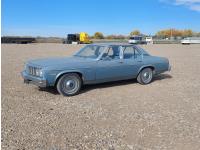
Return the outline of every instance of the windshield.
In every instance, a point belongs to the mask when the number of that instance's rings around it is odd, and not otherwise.
[[[74,56],[87,58],[91,58],[95,59],[99,57],[102,52],[103,52],[105,48],[104,46],[92,45],[88,45],[84,47],[83,47],[80,51],[75,54]]]

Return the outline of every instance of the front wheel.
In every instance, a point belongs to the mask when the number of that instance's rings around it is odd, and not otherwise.
[[[141,72],[140,70],[139,76],[138,74],[137,80],[140,84],[144,84],[142,85],[148,84],[152,81],[153,77],[153,72],[151,68],[144,68]]]
[[[71,73],[63,75],[58,81],[57,84],[57,90],[61,95],[66,96],[72,96],[78,94],[80,90],[82,85],[82,81],[79,75],[75,73]]]

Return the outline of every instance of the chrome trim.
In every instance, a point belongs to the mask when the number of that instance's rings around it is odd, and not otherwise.
[[[41,68],[32,66],[31,65],[27,65],[26,68],[26,72],[31,75],[34,76],[39,77],[41,77],[36,74],[37,69],[39,71],[41,71]]]
[[[171,71],[171,65],[169,65],[168,70],[169,71]]]
[[[30,84],[28,83],[33,84],[40,87],[47,87],[48,85],[47,80],[45,79],[34,76],[29,75],[26,71],[22,71],[24,72],[21,72],[21,74],[24,80],[24,83]]]

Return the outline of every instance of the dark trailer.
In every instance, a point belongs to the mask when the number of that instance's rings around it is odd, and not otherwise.
[[[63,42],[63,44],[72,44],[74,42],[80,43],[80,35],[78,34],[68,34],[67,37]]]
[[[1,42],[4,43],[10,43],[21,44],[34,43],[36,41],[35,38],[23,37],[1,37]]]

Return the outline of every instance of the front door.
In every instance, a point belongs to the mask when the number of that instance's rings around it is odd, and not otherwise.
[[[101,60],[98,61],[96,71],[96,80],[103,81],[111,81],[118,80],[122,78],[124,74],[124,66],[123,59],[120,59],[120,47],[118,46],[112,46],[108,48],[108,49],[103,55],[101,59]]]

